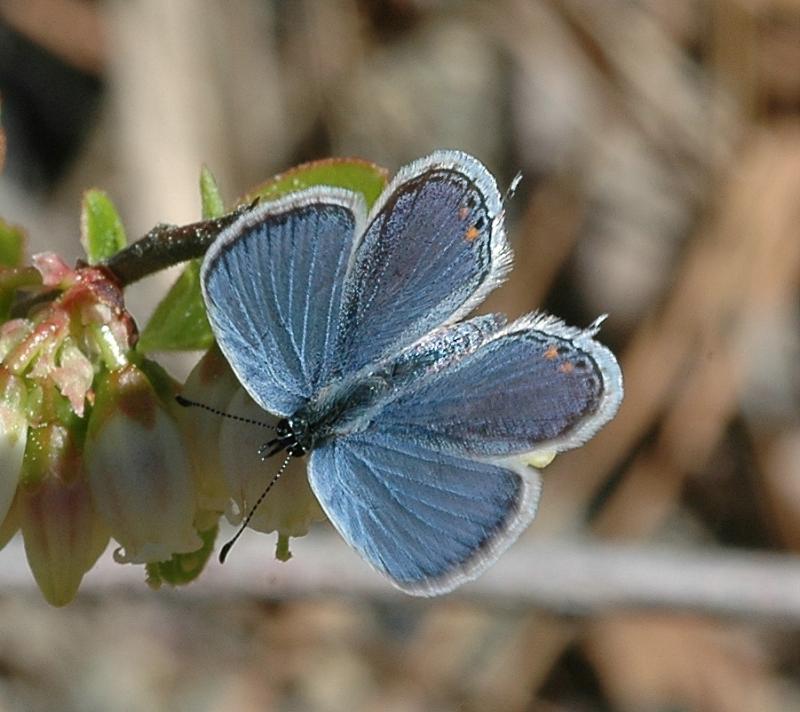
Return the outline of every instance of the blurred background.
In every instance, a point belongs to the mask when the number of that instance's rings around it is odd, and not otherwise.
[[[773,711],[800,709],[800,404],[800,122],[800,3],[796,0],[387,0],[232,0],[223,4],[209,0],[0,0],[0,92],[7,156],[0,182],[0,216],[28,228],[30,252],[54,248],[72,260],[80,254],[78,217],[82,190],[96,185],[111,193],[133,239],[159,222],[185,223],[199,218],[198,172],[207,163],[230,201],[256,183],[299,162],[331,155],[361,156],[394,169],[438,147],[473,152],[507,185],[520,169],[525,178],[509,208],[509,230],[517,261],[513,276],[485,306],[514,316],[543,307],[580,326],[608,312],[601,336],[621,358],[627,398],[617,418],[592,442],[548,466],[539,518],[504,560],[478,582],[442,599],[418,602],[393,593],[322,526],[301,542],[287,565],[271,560],[272,538],[250,533],[230,568],[215,568],[186,591],[153,593],[141,584],[141,571],[110,565],[88,575],[84,592],[66,610],[49,609],[34,588],[20,546],[0,555],[0,711],[11,710],[585,711]],[[170,280],[131,288],[131,309],[144,319]],[[184,376],[190,363],[172,360],[173,372]]]

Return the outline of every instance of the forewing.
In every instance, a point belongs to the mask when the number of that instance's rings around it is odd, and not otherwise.
[[[442,594],[479,575],[514,541],[534,517],[540,489],[537,471],[518,465],[504,466],[475,460],[431,448],[422,443],[377,432],[363,432],[330,441],[312,452],[309,467],[309,482],[327,516],[348,543],[376,569],[387,576],[398,588],[415,595]]]
[[[261,206],[243,216],[220,235],[206,254],[201,273],[202,288],[210,322],[218,343],[242,384],[258,404],[266,410],[285,415],[295,412],[318,388],[325,375],[331,370],[344,279],[355,236],[364,226],[365,207],[361,197],[351,192],[325,187],[316,187]]]
[[[371,423],[371,428],[461,454],[482,457],[506,457],[540,450],[556,452],[579,446],[614,416],[623,397],[621,371],[612,353],[594,339],[596,329],[583,331],[568,327],[552,317],[534,315],[520,320],[496,332],[453,364],[420,381],[384,407]]]
[[[493,177],[475,158],[456,151],[439,151],[400,170],[368,217],[368,226],[354,253],[346,281],[339,333],[339,356],[335,374],[347,374],[394,353],[440,325],[463,317],[499,283],[510,268],[511,256],[505,237],[501,199]]]

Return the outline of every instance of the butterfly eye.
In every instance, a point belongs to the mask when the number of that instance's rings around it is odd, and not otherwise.
[[[276,434],[278,438],[284,438],[291,434],[292,430],[288,420],[284,419],[277,424],[276,429]]]

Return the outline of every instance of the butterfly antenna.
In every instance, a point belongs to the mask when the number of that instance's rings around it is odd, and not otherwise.
[[[231,414],[203,403],[188,399],[181,395],[175,395],[176,402],[183,407],[195,407],[203,409],[216,415],[248,424],[255,425],[269,429],[275,430],[275,426],[261,421]]]
[[[220,550],[219,557],[220,564],[224,564],[228,554],[233,545],[240,537],[255,513],[271,489],[280,478],[285,471],[293,455],[288,454],[280,467],[252,507],[235,534]]]

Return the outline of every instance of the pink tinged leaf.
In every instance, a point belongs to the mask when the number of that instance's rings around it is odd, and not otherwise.
[[[28,336],[18,343],[9,353],[4,362],[11,372],[20,374],[33,364],[32,370],[36,377],[47,377],[50,368],[54,367],[54,359],[55,353],[68,332],[69,319],[66,313],[58,309],[51,309],[48,317],[36,325]],[[41,365],[33,362],[40,357],[42,361]]]
[[[32,259],[34,266],[38,269],[42,276],[44,286],[49,287],[62,287],[67,285],[70,281],[75,271],[57,254],[49,251],[34,255]]]
[[[80,417],[83,416],[86,397],[91,387],[94,376],[94,370],[90,361],[69,338],[64,344],[58,356],[59,365],[53,369],[50,375],[63,396],[69,400],[73,411]]]
[[[0,361],[4,361],[10,352],[17,348],[33,331],[33,325],[28,319],[14,319],[5,323],[0,326]]]

